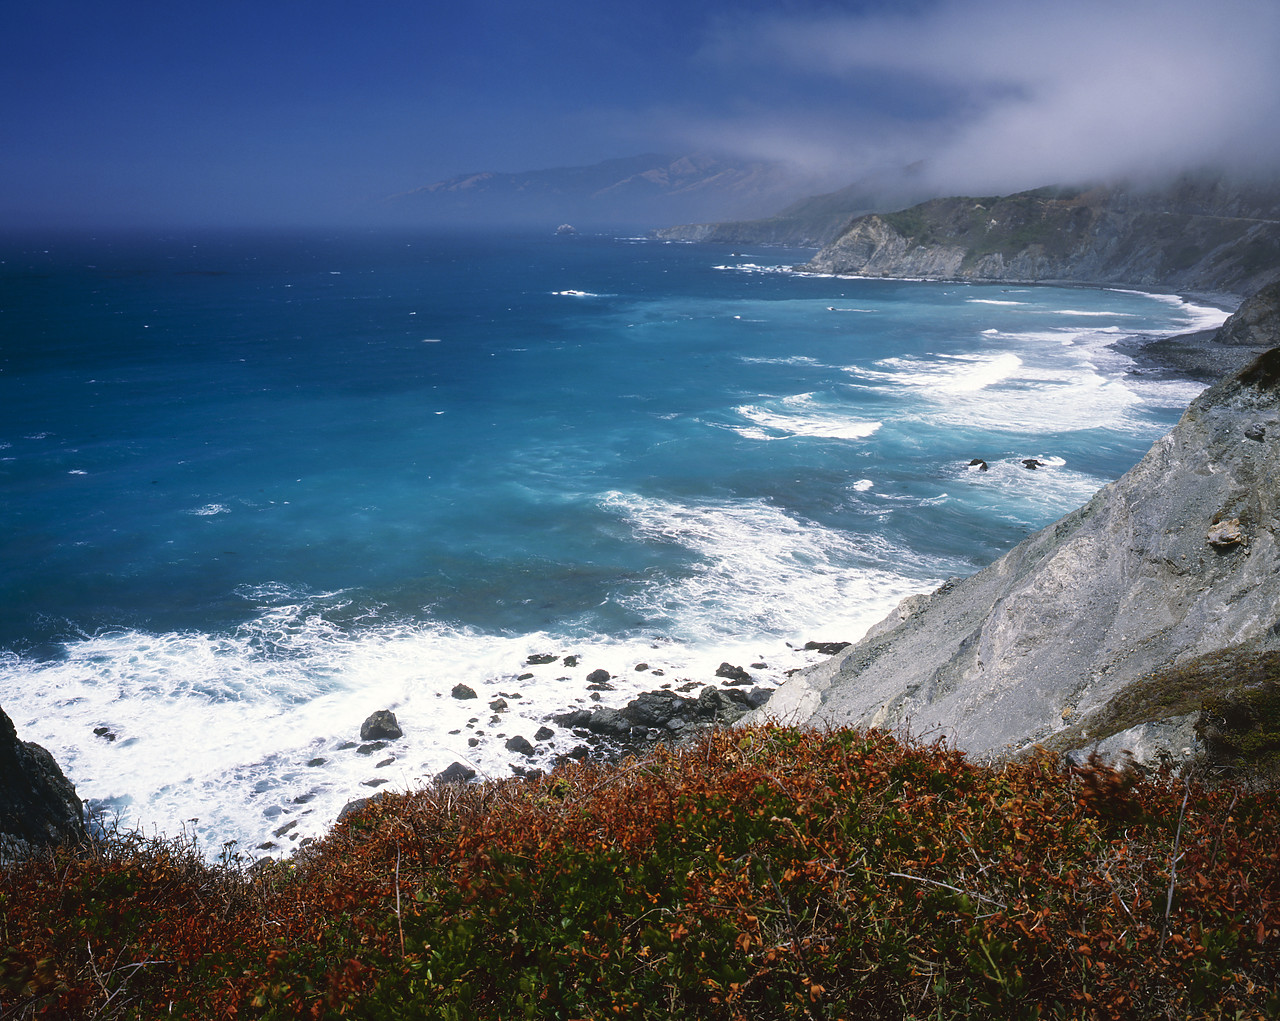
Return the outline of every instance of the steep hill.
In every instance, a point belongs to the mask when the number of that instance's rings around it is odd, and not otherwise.
[[[1231,182],[1221,177],[1187,176],[1162,189],[1104,185],[1085,189],[1046,188],[1003,197],[957,197],[933,200],[897,212],[858,217],[804,268],[819,273],[996,281],[1111,283],[1244,296],[1280,275],[1280,186]]]
[[[821,247],[835,241],[854,218],[868,213],[896,209],[926,197],[915,178],[915,167],[892,173],[868,176],[836,191],[800,199],[773,215],[762,219],[696,223],[667,227],[653,232],[653,236],[665,240],[696,241],[735,244],[771,244],[801,247]]]
[[[762,712],[789,723],[907,728],[918,737],[944,734],[960,748],[979,753],[1008,753],[1074,726],[1078,744],[1086,742],[1110,702],[1153,672],[1217,652],[1280,650],[1280,543],[1276,533],[1280,502],[1280,348],[1273,348],[1196,399],[1176,426],[1125,476],[1102,489],[1087,505],[1038,533],[977,574],[907,600],[852,648],[786,682]],[[1272,287],[1222,329],[1225,335],[1258,323],[1275,324],[1280,305],[1280,287]]]

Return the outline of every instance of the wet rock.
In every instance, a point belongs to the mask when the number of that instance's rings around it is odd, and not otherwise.
[[[726,662],[722,662],[715,672],[715,676],[728,679],[733,684],[749,684],[753,683],[753,679],[742,667],[733,665]]]
[[[350,816],[359,812],[363,809],[379,800],[384,795],[379,794],[371,796],[355,799],[348,801],[338,815],[336,822],[340,823],[346,820]]]
[[[503,698],[497,698],[489,703],[489,707],[494,713],[506,711],[508,707],[507,701]]]
[[[759,708],[768,703],[773,693],[773,689],[761,687],[752,687],[746,694],[749,705],[753,709]]]
[[[649,663],[639,663],[634,666],[634,670],[638,672],[644,672],[649,670]]]
[[[283,837],[291,831],[296,828],[298,824],[297,820],[291,820],[272,832],[274,837]]]
[[[376,764],[375,768],[380,769],[387,767],[395,762],[395,757],[392,756],[382,760]]]
[[[531,757],[535,751],[534,746],[530,743],[528,739],[520,735],[517,735],[508,739],[505,743],[507,750]]]
[[[550,739],[555,736],[555,731],[548,727],[542,725],[535,733],[535,740],[540,741],[545,741]]]
[[[393,711],[383,709],[372,713],[363,723],[360,730],[361,741],[388,739],[394,740],[404,736]]]
[[[969,467],[977,467],[979,471],[983,471],[984,472],[989,470],[989,465],[985,460],[978,458],[974,458],[969,463]]]
[[[610,682],[611,676],[605,669],[597,669],[592,671],[587,675],[586,680],[588,684],[604,684]]]
[[[824,642],[808,641],[803,647],[805,651],[816,651],[824,655],[834,655],[850,647],[851,643],[847,642]]]
[[[752,709],[748,694],[735,689],[725,689],[708,686],[702,690],[697,701],[697,713],[700,719],[709,722],[726,724],[735,722]]]
[[[306,766],[311,767],[317,767],[325,765],[327,761],[324,757],[316,757],[307,761]]]
[[[526,661],[526,665],[544,665],[556,662],[559,658],[557,655],[548,653],[546,654],[538,654],[530,655]]]
[[[362,782],[362,785],[373,788],[380,786],[389,782],[386,778],[374,778]]]
[[[475,777],[477,771],[459,761],[455,761],[433,777],[435,784],[443,784],[464,783]]]
[[[565,713],[553,715],[552,719],[561,726],[569,729],[585,727],[593,715],[591,711],[583,709],[575,709]]]
[[[50,753],[36,743],[20,741],[10,718],[0,708],[0,859],[16,856],[46,846],[62,843],[80,843],[87,839],[82,802]]]
[[[1047,463],[1035,458],[1022,459],[1021,462],[1026,469],[1031,470],[1035,470],[1046,465]]]
[[[363,755],[367,756],[386,747],[386,742],[378,741],[362,745],[357,748],[357,753]]]
[[[452,697],[459,700],[476,699],[478,696],[475,690],[466,684],[458,683],[452,688],[451,693]]]
[[[117,739],[117,735],[111,731],[109,727],[103,726],[93,728],[93,733],[97,736],[104,739],[109,743],[113,742]]]
[[[580,657],[576,655],[564,656],[563,665],[570,668],[576,667],[579,665]]]

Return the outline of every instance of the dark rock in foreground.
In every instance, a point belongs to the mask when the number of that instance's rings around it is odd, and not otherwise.
[[[435,784],[464,783],[475,777],[477,771],[459,762],[455,761],[433,777]]]
[[[640,749],[657,740],[679,740],[705,727],[717,724],[731,724],[767,702],[771,693],[769,689],[758,687],[746,691],[736,688],[720,688],[707,686],[695,700],[665,689],[647,692],[637,696],[621,708],[577,709],[551,717],[556,723],[603,743],[607,752],[622,754]]]
[[[35,743],[20,741],[10,717],[0,708],[0,860],[21,855],[54,844],[83,842],[87,840],[82,802],[50,753]]]

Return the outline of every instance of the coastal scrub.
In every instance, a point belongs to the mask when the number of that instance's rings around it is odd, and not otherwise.
[[[349,817],[299,859],[241,871],[230,853],[211,867],[184,846],[131,838],[89,853],[65,851],[29,863],[5,877],[1,1009],[6,1016],[151,1017],[173,1010],[198,1017],[592,1018],[1224,1017],[1274,1015],[1280,955],[1280,838],[1274,794],[1090,767],[1062,769],[1054,758],[984,768],[942,744],[914,747],[877,732],[755,729],[713,732],[685,750],[663,748],[620,764],[570,764],[541,779],[444,786],[384,796]]]

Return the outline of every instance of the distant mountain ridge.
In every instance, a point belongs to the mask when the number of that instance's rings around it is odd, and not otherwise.
[[[659,239],[734,244],[769,244],[802,247],[822,247],[834,241],[857,216],[900,208],[933,196],[915,179],[920,166],[914,165],[905,168],[865,175],[853,183],[835,191],[801,198],[772,215],[762,219],[690,223],[661,228],[652,233]]]
[[[690,217],[759,217],[815,189],[820,182],[778,162],[732,160],[703,153],[675,156],[651,153],[583,166],[560,167],[515,173],[485,172],[460,175],[392,197],[388,202],[399,214],[442,222],[512,224],[552,223],[658,225]]]

